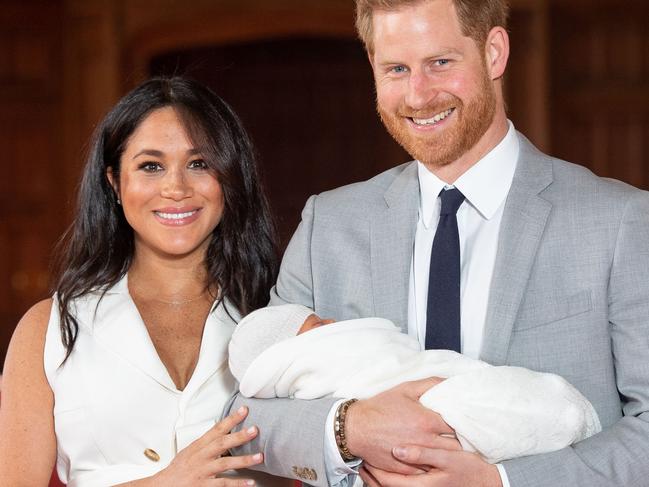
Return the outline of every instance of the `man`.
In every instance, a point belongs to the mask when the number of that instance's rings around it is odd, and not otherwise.
[[[286,252],[272,302],[295,302],[314,308],[318,315],[342,320],[377,315],[393,320],[428,349],[440,343],[496,365],[507,364],[560,374],[579,389],[595,406],[605,431],[557,452],[507,461],[500,465],[489,465],[475,455],[457,450],[446,425],[433,413],[421,411],[417,397],[432,384],[429,380],[406,384],[367,400],[344,404],[280,402],[271,407],[250,402],[251,416],[260,426],[262,445],[301,448],[296,432],[277,431],[282,411],[300,414],[296,428],[312,445],[299,460],[316,465],[312,473],[325,472],[329,483],[337,483],[354,463],[340,465],[341,457],[365,460],[361,475],[370,486],[642,486],[649,477],[649,231],[649,195],[622,183],[598,178],[585,169],[539,153],[506,119],[502,82],[509,54],[505,0],[357,0],[357,25],[375,76],[378,112],[390,134],[417,160],[390,170],[370,180],[312,197],[306,204],[301,223]],[[344,422],[344,438],[331,439],[333,416]],[[267,465],[278,474],[286,469],[274,466],[276,458],[266,455]],[[320,443],[325,445],[325,466],[317,461]],[[330,444],[335,440],[341,455],[337,457]]]

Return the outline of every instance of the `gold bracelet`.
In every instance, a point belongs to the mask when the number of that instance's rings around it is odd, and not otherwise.
[[[334,431],[336,444],[343,460],[348,461],[355,460],[356,458],[349,450],[347,446],[347,441],[345,428],[345,424],[347,412],[350,406],[358,400],[356,399],[351,399],[342,403],[336,410],[334,422]]]

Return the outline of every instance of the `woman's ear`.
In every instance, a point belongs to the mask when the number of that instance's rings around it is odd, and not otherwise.
[[[109,182],[115,193],[117,203],[121,206],[121,201],[118,182],[116,181],[112,166],[109,166],[106,171],[106,176]]]

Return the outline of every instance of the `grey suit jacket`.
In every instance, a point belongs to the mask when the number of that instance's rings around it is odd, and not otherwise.
[[[557,452],[507,461],[504,465],[512,486],[603,486],[628,487],[649,485],[649,240],[649,194],[620,182],[597,177],[585,168],[545,156],[521,136],[521,152],[503,215],[480,358],[493,364],[515,365],[559,374],[578,388],[593,404],[605,429],[600,434]],[[393,320],[406,332],[409,273],[419,205],[419,189],[416,164],[410,162],[362,182],[311,197],[303,210],[302,220],[286,252],[271,303],[294,302],[313,307],[318,315],[341,320],[376,315]],[[325,486],[322,459],[323,426],[330,404],[320,401],[272,401],[248,402],[262,431],[270,426],[283,428],[281,444],[291,446],[281,454],[288,460],[294,452],[299,460],[321,474],[317,484]],[[275,451],[271,437],[264,445]]]

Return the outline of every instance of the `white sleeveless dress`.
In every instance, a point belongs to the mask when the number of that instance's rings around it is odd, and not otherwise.
[[[227,346],[235,325],[221,304],[210,313],[205,324],[198,363],[189,382],[183,392],[177,389],[160,359],[137,309],[128,292],[127,281],[125,277],[100,298],[100,293],[92,293],[74,302],[75,315],[79,324],[79,330],[74,350],[64,365],[65,350],[62,344],[59,326],[58,304],[55,296],[47,331],[44,354],[45,373],[55,398],[54,415],[57,444],[57,469],[60,479],[70,487],[105,487],[150,476],[166,467],[178,452],[202,435],[219,420],[224,407],[236,390],[236,383],[229,371],[227,363]],[[290,485],[290,481],[247,471],[242,475],[255,477],[258,485]]]

